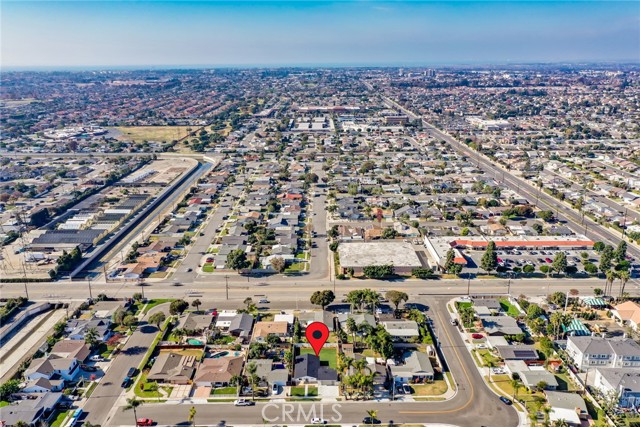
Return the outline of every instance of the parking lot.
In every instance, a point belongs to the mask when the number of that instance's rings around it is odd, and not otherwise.
[[[544,265],[551,266],[554,259],[559,252],[564,252],[567,257],[567,262],[568,266],[574,266],[578,269],[576,274],[585,274],[583,260],[598,265],[599,261],[599,254],[593,250],[562,250],[558,249],[538,250],[516,250],[518,249],[506,250],[496,250],[499,266],[511,272],[516,267],[522,268],[527,265],[535,266],[536,272],[540,272],[540,267]],[[465,255],[470,262],[467,268],[480,270],[481,261],[484,251],[470,251],[463,251]],[[587,253],[587,258],[583,259],[583,253]]]

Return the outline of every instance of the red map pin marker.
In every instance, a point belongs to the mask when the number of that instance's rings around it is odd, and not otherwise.
[[[329,329],[324,323],[320,322],[313,322],[307,326],[305,334],[307,339],[311,345],[315,352],[316,356],[319,356],[320,351],[326,342],[329,336]]]

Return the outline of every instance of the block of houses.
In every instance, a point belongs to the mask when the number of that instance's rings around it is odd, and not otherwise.
[[[276,321],[268,322],[262,321],[264,322],[257,322],[254,327],[252,336],[255,341],[262,342],[266,340],[269,335],[274,335],[281,338],[285,338],[289,336],[289,323],[285,321]]]
[[[322,385],[335,385],[337,381],[338,377],[336,370],[329,367],[321,365],[319,357],[314,354],[304,354],[295,358],[295,362],[293,380],[299,383],[316,383]]]
[[[401,383],[411,383],[432,382],[434,379],[434,370],[428,355],[425,353],[417,351],[407,351],[402,356],[402,364],[398,365],[391,365],[391,374],[395,381]]]
[[[561,420],[563,420],[573,427],[578,427],[582,425],[582,421],[586,421],[588,418],[588,413],[586,404],[583,398],[579,395],[575,393],[552,391],[546,391],[545,394],[551,410],[549,414],[549,419],[551,423]]]
[[[147,381],[154,381],[163,383],[178,384],[189,384],[195,372],[195,366],[197,361],[195,356],[188,356],[172,352],[161,352],[156,359],[147,376]]]
[[[631,339],[627,338],[604,338],[596,336],[570,336],[567,340],[567,345],[566,349],[567,353],[573,360],[575,364],[579,369],[583,369],[592,367],[607,368],[640,368],[640,345]]]
[[[223,387],[228,386],[232,376],[241,375],[245,359],[241,356],[228,356],[230,357],[210,358],[205,358],[197,368],[193,381],[198,386],[204,386]]]
[[[415,321],[411,320],[401,320],[397,321],[388,321],[382,322],[382,324],[388,333],[392,336],[394,341],[402,341],[410,339],[419,337],[420,334],[418,325]]]
[[[65,358],[55,355],[50,355],[45,357],[34,359],[25,371],[24,375],[27,380],[35,380],[40,378],[49,379],[58,379],[60,378],[67,381],[72,381],[78,373],[79,371],[80,364],[77,359],[71,357]]]
[[[626,301],[626,302],[616,305],[611,312],[612,316],[616,321],[616,322],[622,326],[628,326],[637,331],[640,331],[640,304],[633,301]]]
[[[622,408],[637,408],[640,404],[640,373],[636,370],[604,369],[596,368],[594,387],[598,388],[601,392],[607,395],[615,393],[618,395],[618,406]]]

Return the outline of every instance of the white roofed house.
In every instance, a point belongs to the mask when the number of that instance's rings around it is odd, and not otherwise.
[[[604,395],[611,395],[615,394],[618,398],[618,406],[622,408],[640,410],[640,372],[636,370],[608,369],[605,368],[601,369],[596,369],[595,375],[594,386]]]
[[[575,393],[552,391],[546,391],[545,393],[548,403],[551,408],[549,415],[549,419],[552,423],[556,421],[563,420],[571,426],[574,427],[578,427],[582,425],[582,421],[586,421],[589,417],[586,404],[583,398],[579,395]]]
[[[420,334],[418,325],[415,321],[411,320],[405,321],[402,320],[398,321],[389,321],[381,322],[385,329],[392,337],[394,341],[405,341],[414,338],[418,338]]]
[[[596,368],[627,368],[640,369],[640,346],[634,341],[628,338],[605,338],[594,336],[569,336],[567,340],[567,345],[566,350],[568,354],[573,360],[579,369]]]

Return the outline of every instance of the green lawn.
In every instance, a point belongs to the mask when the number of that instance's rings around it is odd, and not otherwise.
[[[503,310],[504,311],[510,316],[514,317],[518,317],[521,314],[518,309],[505,298],[504,298],[500,300],[500,305]]]
[[[291,396],[304,397],[305,397],[305,386],[297,386],[291,388]],[[308,386],[308,388],[307,393],[308,391],[307,397],[314,397],[318,396],[318,392],[317,387],[312,386]]]
[[[322,365],[326,365],[333,369],[337,369],[337,352],[335,348],[325,348],[320,351],[319,357]],[[300,350],[300,354],[315,354],[314,350],[310,348],[303,348]]]
[[[157,384],[150,383],[146,383],[147,373],[141,374],[140,380],[136,383],[134,391],[135,395],[142,398],[156,398],[163,397],[159,390]],[[157,388],[154,391],[153,388]]]
[[[497,357],[490,353],[490,351],[485,349],[481,349],[483,350],[476,350],[477,355],[481,358],[482,361],[484,366],[487,366],[488,362],[493,362],[495,366],[501,360],[497,358]]]
[[[51,427],[61,427],[63,423],[70,411],[71,410],[69,410],[65,411],[59,412],[55,419],[51,425]]]
[[[211,390],[211,395],[236,395],[237,393],[237,388],[235,387],[225,387],[221,388],[216,388]]]
[[[175,299],[151,299],[153,300],[149,300],[146,306],[143,310],[143,314],[146,314],[150,310],[155,307],[161,304],[171,302]]]
[[[444,394],[448,388],[446,382],[443,380],[436,380],[432,383],[426,384],[422,384],[410,385],[414,391],[414,396],[436,396]]]
[[[0,408],[6,406],[11,404],[7,401],[0,401]]]
[[[205,263],[202,268],[203,272],[207,272],[210,273],[214,272],[215,268],[213,263]]]
[[[455,303],[458,310],[464,308],[472,307],[472,303],[470,302],[457,302]]]

